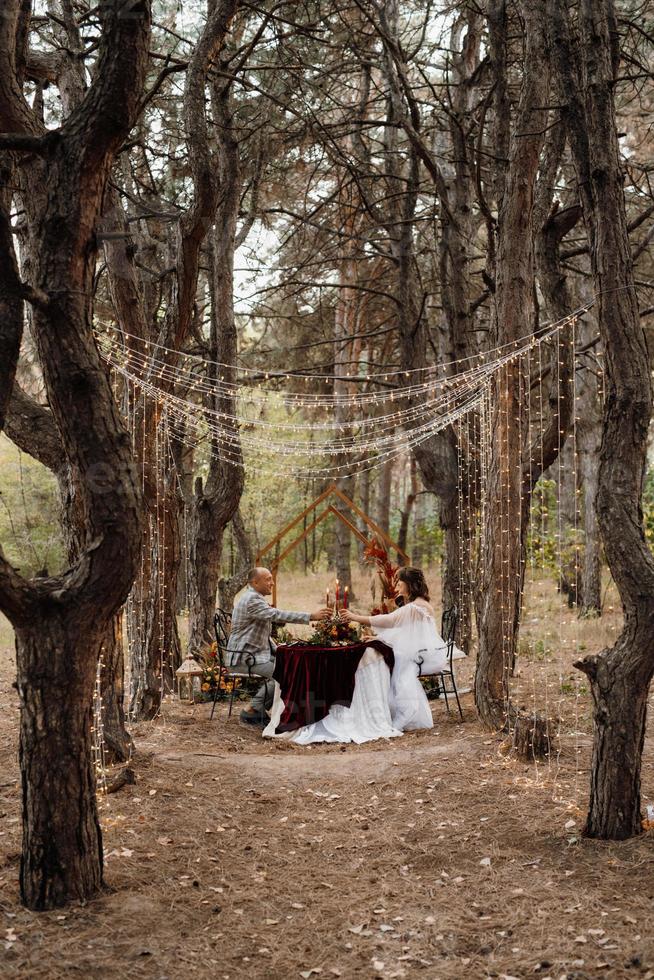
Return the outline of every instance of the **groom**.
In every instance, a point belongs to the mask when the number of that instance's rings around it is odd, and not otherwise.
[[[227,650],[230,666],[264,678],[264,682],[252,699],[249,707],[240,713],[241,722],[257,725],[266,724],[269,719],[265,712],[273,705],[273,685],[267,682],[273,675],[275,646],[271,638],[272,623],[308,623],[313,620],[320,620],[330,617],[329,609],[321,609],[311,613],[283,611],[272,607],[264,598],[272,593],[273,575],[267,568],[257,567],[248,572],[248,587],[233,609],[230,635]]]

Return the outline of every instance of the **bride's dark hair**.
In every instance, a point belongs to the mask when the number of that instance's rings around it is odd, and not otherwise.
[[[423,573],[420,569],[413,567],[402,567],[399,571],[398,578],[406,584],[409,592],[408,598],[411,602],[417,598],[422,598],[429,602],[429,590]]]

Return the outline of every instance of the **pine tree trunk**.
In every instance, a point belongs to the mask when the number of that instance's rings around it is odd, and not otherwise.
[[[416,503],[418,490],[417,485],[416,459],[412,457],[410,462],[409,479],[409,487],[405,491],[405,504],[400,513],[400,524],[397,541],[399,548],[407,554],[408,544],[408,536],[410,519]]]
[[[358,488],[360,500],[360,506],[365,514],[370,515],[371,491],[371,471],[367,468],[360,476],[358,482]],[[363,542],[357,540],[356,544],[357,552],[357,559],[359,564],[363,564],[363,555],[365,547]],[[368,538],[370,537],[370,529],[361,519],[358,523],[359,530]]]
[[[598,657],[578,664],[590,679],[593,699],[595,724],[591,771],[590,804],[584,828],[584,836],[609,840],[624,840],[641,833],[641,762],[645,736],[649,685],[640,671],[624,670],[622,666],[630,661],[635,635],[624,632],[613,648],[611,658]]]
[[[5,432],[15,444],[52,471],[56,475],[61,502],[61,527],[69,564],[73,566],[83,552],[85,531],[84,514],[81,505],[83,497],[82,488],[73,480],[71,472],[65,461],[65,455],[60,435],[54,423],[51,412],[15,386],[7,415]],[[121,614],[117,614],[108,626],[101,646],[105,666],[102,675],[102,695],[107,739],[108,761],[125,761],[131,753],[132,740],[124,725],[124,661],[120,626]]]
[[[524,486],[523,461],[523,438],[520,428],[520,389],[518,364],[511,361],[494,384],[494,414],[491,423],[491,460],[487,489],[487,514],[477,610],[479,642],[475,680],[475,700],[481,722],[491,730],[505,727],[509,702],[509,677],[515,660],[524,566],[524,529],[520,503]],[[542,9],[521,3],[526,32],[522,90],[512,138],[507,172],[499,212],[493,342],[500,345],[515,341],[525,334],[525,320],[533,319],[534,245],[533,225],[535,184],[546,122],[549,73],[544,57],[545,23]]]
[[[470,607],[466,610],[466,602],[459,603],[464,593],[461,586],[461,529],[459,525],[459,509],[457,501],[457,460],[454,433],[450,430],[439,433],[413,450],[425,488],[437,496],[439,521],[443,534],[442,576],[441,595],[444,610],[461,604],[460,621],[471,623]],[[467,632],[464,626],[457,628],[459,632]]]
[[[640,322],[627,227],[623,183],[615,116],[614,94],[619,65],[619,28],[612,0],[600,5],[588,0],[580,0],[578,29],[573,36],[566,0],[549,0],[552,60],[563,96],[562,117],[566,123],[588,237],[597,303],[600,334],[604,348],[606,393],[599,467],[598,517],[607,560],[624,608],[624,629],[613,647],[575,664],[589,676],[594,705],[594,731],[589,808],[584,833],[602,839],[625,839],[640,832],[640,776],[645,730],[647,694],[654,671],[654,559],[645,540],[641,502],[643,477],[647,455],[647,439],[652,410],[651,372],[645,336]]]
[[[20,762],[25,823],[20,874],[21,898],[31,909],[40,910],[63,906],[72,901],[82,901],[102,886],[102,847],[95,792],[96,782],[90,737],[93,721],[93,696],[100,631],[87,621],[80,621],[65,608],[58,616],[50,612],[31,628],[16,628],[18,687],[21,703],[20,742]]]
[[[591,356],[586,356],[583,361],[584,368],[578,376],[577,415],[577,441],[579,456],[580,481],[583,494],[582,509],[584,537],[584,548],[580,595],[580,615],[592,617],[601,615],[601,573],[602,569],[601,542],[597,513],[598,473],[597,462],[601,446],[602,424],[598,370],[591,348]],[[597,335],[597,323],[594,316],[588,314],[582,327],[577,333],[578,346],[590,345]]]
[[[516,633],[514,626],[519,615],[521,572],[524,543],[521,533],[520,503],[522,454],[519,428],[515,420],[519,417],[518,400],[518,380],[515,365],[509,365],[500,384],[495,382],[495,417],[492,424],[492,450],[487,489],[487,513],[477,614],[479,641],[475,678],[475,699],[481,722],[490,729],[502,729],[506,723],[509,704],[509,679],[515,657]]]
[[[442,148],[436,161],[426,159],[424,145],[419,152],[434,180],[441,203],[440,277],[441,295],[446,328],[440,335],[439,357],[450,362],[450,372],[455,375],[465,364],[465,358],[477,352],[470,266],[471,245],[477,233],[475,212],[474,153],[467,135],[471,128],[470,117],[475,100],[475,76],[478,72],[480,43],[482,23],[480,13],[472,8],[462,11],[451,28],[452,103],[449,118],[449,144]],[[457,447],[453,431],[437,433],[413,451],[419,465],[424,486],[439,497],[440,524],[444,534],[442,601],[444,609],[457,605],[459,613],[457,641],[467,649],[470,640],[472,624],[471,602],[473,569],[467,564],[472,530],[460,521],[460,515],[467,512],[467,502],[460,501],[457,474],[457,452],[465,453],[463,447]],[[424,367],[426,353],[424,332],[410,331],[405,341],[404,357],[409,367]],[[404,271],[401,276],[409,283],[412,278]]]
[[[456,496],[451,495],[440,499],[440,523],[444,536],[444,551],[442,569],[442,605],[444,610],[457,606],[458,611],[457,634],[456,643],[463,649],[467,650],[470,641],[471,619],[470,591],[466,584],[469,580],[469,569],[465,567],[461,559],[461,552],[465,530],[459,521],[460,511],[459,501]]]
[[[183,107],[183,121],[192,191],[188,209],[179,218],[173,262],[175,273],[163,325],[153,316],[158,336],[151,336],[151,324],[144,314],[143,293],[147,291],[138,276],[133,248],[106,249],[112,257],[112,290],[114,302],[125,323],[136,324],[128,331],[147,341],[155,340],[169,349],[166,356],[171,370],[177,365],[174,351],[182,349],[192,328],[197,297],[201,247],[214,220],[222,192],[230,192],[229,171],[223,188],[220,163],[212,153],[205,91],[209,72],[219,58],[238,0],[216,0],[209,5],[207,16],[187,67]],[[162,690],[173,685],[173,673],[181,658],[176,616],[180,555],[179,502],[174,476],[169,466],[167,445],[161,449],[163,461],[158,472],[153,472],[160,408],[146,408],[143,434],[137,420],[136,431],[137,441],[136,454],[142,466],[150,520],[143,544],[142,571],[130,602],[130,637],[134,640],[132,660],[132,686],[129,712],[136,718],[153,718],[158,712]],[[160,380],[161,387],[174,387],[174,383]],[[162,473],[166,486],[162,499]]]
[[[413,546],[411,556],[412,563],[415,567],[422,568],[424,557],[424,548],[423,537],[425,518],[425,506],[426,494],[423,492],[418,494],[413,515]]]
[[[188,513],[193,492],[193,475],[194,449],[182,443],[180,435],[171,441],[171,448],[179,478],[180,507],[179,511],[180,563],[177,579],[176,608],[177,616],[188,615],[188,549],[189,543],[188,530]]]
[[[46,148],[44,126],[22,96],[22,80],[5,57],[11,46],[12,17],[0,18],[0,76],[4,90],[0,105],[0,130],[31,134],[42,150],[23,161],[17,191],[24,209],[25,235],[33,261],[28,270],[33,310],[32,329],[48,400],[69,467],[77,476],[85,520],[79,558],[61,576],[28,582],[0,556],[0,607],[15,628],[18,687],[21,701],[20,763],[23,787],[23,848],[21,870],[21,897],[29,908],[44,909],[90,898],[102,884],[102,847],[97,815],[91,745],[93,698],[97,661],[105,628],[125,600],[136,569],[142,515],[140,490],[127,441],[92,334],[92,303],[96,250],[95,234],[104,189],[116,155],[134,124],[145,81],[150,27],[149,3],[141,2],[127,19],[115,4],[102,4],[98,13],[101,30],[96,66],[89,94],[59,130],[54,144]],[[0,254],[7,245],[0,239]]]
[[[9,617],[16,632],[17,675],[21,707],[20,760],[23,788],[23,841],[20,894],[27,907],[40,910],[90,898],[102,884],[102,856],[91,745],[93,699],[97,662],[104,631],[126,598],[136,570],[142,514],[141,492],[126,437],[94,339],[92,310],[98,222],[103,192],[113,163],[136,118],[146,74],[150,27],[150,5],[144,0],[126,18],[115,4],[103,4],[97,9],[101,31],[91,90],[49,143],[42,121],[22,96],[22,80],[6,50],[11,44],[11,17],[19,7],[14,3],[0,33],[0,131],[29,135],[40,150],[23,159],[17,188],[31,260],[27,289],[33,308],[32,329],[50,409],[62,442],[67,465],[76,474],[85,521],[78,560],[59,577],[27,581],[0,555],[0,609]],[[5,266],[7,242],[0,235],[0,266]]]
[[[212,501],[205,497],[201,477],[196,482],[195,495],[191,506],[189,522],[189,652],[198,653],[207,643],[211,643],[213,638],[213,618],[215,610],[223,547],[224,525],[217,517]]]
[[[126,762],[131,757],[133,750],[133,742],[125,726],[124,697],[124,648],[122,632],[123,617],[119,612],[111,621],[105,633],[101,646],[101,667],[100,692],[102,703],[103,734],[105,746],[105,756],[108,763]]]
[[[254,550],[241,516],[239,509],[232,518],[232,529],[237,549],[237,554],[233,573],[230,577],[220,579],[218,584],[220,608],[227,612],[231,612],[236,594],[244,587],[247,581],[247,574],[254,562]]]
[[[440,525],[444,535],[444,551],[442,571],[442,600],[443,608],[447,609],[459,604],[459,598],[461,594],[461,584],[459,554],[458,514],[457,502],[455,497],[451,497],[446,500],[441,500],[440,507]]]
[[[230,425],[232,440],[229,457],[224,459],[224,447],[218,439],[213,441],[208,477],[204,486],[201,480],[196,480],[189,515],[190,548],[189,563],[189,649],[194,653],[213,638],[213,624],[220,573],[225,529],[237,513],[244,486],[244,476],[237,424],[227,422],[237,414],[235,396],[221,393],[209,397],[209,408],[223,415],[224,425]],[[236,229],[241,189],[239,148],[234,136],[230,98],[231,84],[219,78],[212,87],[212,105],[217,132],[223,184],[223,195],[218,207],[211,242],[211,268],[209,279],[211,314],[210,357],[215,387],[220,382],[236,385],[237,335],[234,311],[234,255],[237,239]]]
[[[578,388],[577,365],[573,362],[571,330],[564,327],[554,344],[550,363],[546,418],[540,417],[535,445],[528,447],[529,458],[523,467],[529,493],[545,470],[561,456],[552,478],[559,481],[558,493],[559,519],[565,537],[560,543],[563,559],[559,587],[570,608],[578,605],[580,588],[580,556],[577,539],[569,549],[564,541],[573,531],[580,532],[578,498],[580,474],[575,455],[579,445],[568,439],[569,430],[574,427],[572,416],[574,395]],[[556,190],[566,139],[565,128],[560,124],[558,110],[554,110],[552,135],[544,147],[536,188],[535,215],[536,238],[535,249],[538,283],[543,292],[548,320],[560,321],[570,314],[574,306],[567,280],[560,258],[560,244],[581,218],[581,208],[575,204],[561,210]],[[531,396],[531,418],[537,418],[541,412],[540,400]],[[575,328],[575,340],[583,327],[583,323]],[[575,414],[580,415],[578,400]],[[529,509],[523,517],[528,521]]]
[[[174,673],[181,661],[181,649],[176,614],[176,582],[181,558],[178,513],[179,501],[174,489],[162,487],[160,508],[147,515],[140,569],[132,590],[128,609],[130,635],[132,639],[131,684],[129,699],[129,715],[134,720],[152,720],[159,713],[163,695],[174,688]],[[148,502],[155,502],[157,498],[153,493]]]
[[[144,489],[146,520],[142,543],[143,551],[137,577],[127,605],[127,633],[129,640],[130,666],[129,715],[133,720],[153,719],[158,714],[163,689],[172,689],[174,671],[182,659],[176,616],[179,588],[178,575],[181,564],[181,536],[180,521],[182,505],[168,449],[180,455],[173,439],[168,443],[160,407],[138,396],[133,407],[134,453]],[[105,216],[103,226],[107,237],[104,247],[113,304],[127,333],[141,341],[136,343],[128,338],[128,350],[132,343],[136,351],[143,351],[143,342],[154,340],[143,299],[144,288],[139,279],[135,259],[137,248],[125,237],[129,226],[120,206],[118,194],[108,195],[112,206]]]

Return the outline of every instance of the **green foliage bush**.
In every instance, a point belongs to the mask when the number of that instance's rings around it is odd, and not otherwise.
[[[55,478],[46,468],[26,454],[22,453],[4,436],[0,436],[0,541],[7,559],[27,577],[31,577],[47,570],[51,575],[61,570],[65,559],[64,545],[59,522],[59,496]]]
[[[643,492],[643,507],[645,536],[651,550],[654,551],[654,467],[649,469],[646,475]]]
[[[571,605],[576,602],[577,585],[581,578],[584,547],[584,533],[582,527],[575,528],[563,523],[559,524],[559,515],[555,480],[540,480],[536,487],[532,499],[530,523],[527,542],[527,563],[540,571],[549,571],[555,579],[559,588],[570,593]]]

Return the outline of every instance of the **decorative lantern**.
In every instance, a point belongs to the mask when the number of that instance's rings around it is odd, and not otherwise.
[[[191,703],[194,703],[196,691],[199,695],[201,688],[201,684],[200,680],[204,673],[203,669],[193,656],[189,655],[182,663],[175,673],[178,680],[178,691],[180,700],[187,700]]]

